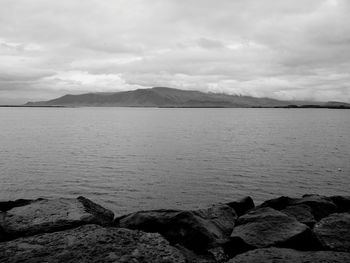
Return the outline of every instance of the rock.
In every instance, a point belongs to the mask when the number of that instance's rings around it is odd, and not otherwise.
[[[193,263],[216,263],[219,261],[216,261],[214,257],[211,253],[199,254],[195,253],[195,252],[184,247],[180,245],[175,245],[175,246],[182,254],[186,258],[186,262]]]
[[[213,205],[208,207],[208,208],[196,210],[192,211],[194,215],[198,216],[204,219],[208,220],[218,227],[222,233],[224,238],[229,237],[233,229],[236,218],[237,220],[237,215],[235,211],[230,206],[223,204],[215,204]]]
[[[308,206],[304,204],[299,204],[301,205],[288,206],[284,209],[280,211],[282,212],[297,219],[300,222],[310,227],[313,227],[316,222],[316,221],[312,213],[312,209]]]
[[[221,247],[211,248],[213,249],[208,249],[207,253],[198,254],[193,251],[186,248],[180,245],[175,245],[176,248],[185,256],[186,260],[186,262],[191,263],[221,263],[225,262],[230,258]]]
[[[231,255],[250,249],[267,247],[272,246],[288,247],[302,249],[311,249],[317,247],[319,245],[311,230],[305,225],[297,221],[294,217],[290,217],[283,213],[267,207],[253,210],[242,216],[237,219],[234,229],[231,235],[231,244],[230,251]]]
[[[112,227],[105,228],[97,225],[85,225],[74,229],[51,233],[41,234],[33,236],[0,243],[0,262],[6,263],[43,262],[48,262],[52,263],[65,262],[69,263],[78,262],[110,262],[125,263],[130,262],[181,263],[185,263],[184,256],[175,248],[170,246],[168,242],[157,233],[147,233],[125,229],[120,229]]]
[[[282,196],[280,197],[268,200],[264,202],[260,205],[257,207],[260,208],[269,207],[274,209],[277,210],[281,210],[287,207],[288,206],[293,205],[293,202],[297,199],[285,196]]]
[[[292,263],[341,263],[350,262],[350,253],[327,251],[299,251],[291,249],[283,248],[273,248],[266,248],[253,250],[237,256],[227,262],[228,263]]]
[[[79,197],[75,199],[60,198],[56,199],[38,199],[22,206],[15,207],[7,211],[1,224],[4,231],[9,239],[18,237],[50,232],[67,229],[86,224],[90,224],[111,225],[113,221],[114,213],[102,207],[83,197]]]
[[[322,196],[318,195],[305,195],[301,198],[292,198],[283,196],[278,198],[269,200],[260,205],[259,207],[269,207],[273,208],[277,210],[284,210],[287,206],[300,205],[302,204],[307,205],[310,207],[313,215],[317,221],[328,215],[337,211],[337,207],[329,197]]]
[[[248,211],[254,208],[255,206],[253,199],[251,197],[247,196],[237,201],[234,201],[226,204],[235,210],[238,216],[240,216],[244,214]]]
[[[14,201],[4,201],[0,202],[0,211],[1,211],[5,212],[15,207],[26,205],[34,201],[35,200],[25,199],[18,199]],[[42,200],[41,197],[40,199],[36,199],[38,200]]]
[[[2,227],[5,214],[6,213],[0,212],[0,242],[6,240],[6,235],[4,229]]]
[[[346,213],[335,213],[323,219],[315,225],[314,230],[315,233],[320,240],[324,247],[331,250],[340,251],[350,252],[350,214]]]
[[[350,196],[331,196],[330,198],[337,207],[337,212],[341,212],[339,213],[346,212],[350,212]]]
[[[209,248],[215,247],[221,245],[229,240],[229,236],[232,231],[235,221],[237,217],[234,210],[228,206],[223,204],[214,205],[206,209],[202,209],[193,211],[165,210],[142,211],[130,214],[116,219],[115,224],[120,227],[140,230],[148,232],[156,232],[160,233],[172,244],[179,244],[185,247],[201,253]]]
[[[337,211],[337,207],[336,206],[329,197],[322,196],[318,195],[304,195],[301,199],[297,199],[294,203],[294,205],[300,204],[304,204],[309,206],[312,210],[312,212],[314,216],[317,221]]]
[[[208,250],[209,252],[213,257],[217,263],[220,262],[225,262],[230,258],[229,256],[224,249],[225,248],[220,247],[216,247]]]

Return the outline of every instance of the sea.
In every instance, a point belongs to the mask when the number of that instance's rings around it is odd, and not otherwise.
[[[118,215],[135,211],[161,208],[190,209],[202,207],[215,203],[232,201],[250,195],[257,205],[267,199],[285,195],[295,197],[305,194],[340,195],[350,195],[350,111],[333,109],[254,109],[232,108],[127,108],[103,107],[83,107],[79,108],[0,108],[0,200],[4,201],[25,198],[77,197],[82,195],[112,210]]]

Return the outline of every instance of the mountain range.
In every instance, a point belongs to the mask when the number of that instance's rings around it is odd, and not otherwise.
[[[163,87],[156,87],[149,89],[139,89],[130,91],[114,92],[107,92],[89,93],[77,95],[66,95],[52,100],[36,102],[28,102],[23,106],[66,106],[70,107],[91,106],[104,106],[127,107],[191,107],[195,108],[218,107],[230,108],[245,107],[322,107],[349,108],[350,104],[339,102],[329,102],[291,101],[286,101],[268,98],[260,98],[248,96],[233,95],[214,93],[207,93],[191,90],[185,90]]]

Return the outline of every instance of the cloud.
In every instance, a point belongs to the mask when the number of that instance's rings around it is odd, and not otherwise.
[[[289,99],[337,100],[350,102],[350,77],[347,70],[350,66],[350,3],[346,0],[310,0],[306,1],[242,0],[232,1],[190,0],[183,2],[172,0],[85,0],[56,1],[50,0],[35,0],[31,1],[3,0],[0,12],[0,103],[13,102],[23,103],[27,100],[48,99],[68,93],[103,91],[115,91],[156,86],[169,86],[178,88]]]

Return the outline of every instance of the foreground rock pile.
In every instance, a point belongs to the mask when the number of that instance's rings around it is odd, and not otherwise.
[[[84,197],[73,199],[62,198],[52,199],[21,200],[0,202],[0,262],[157,262],[207,262],[277,262],[350,262],[350,197],[340,196],[327,197],[316,195],[306,195],[300,198],[281,197],[267,201],[256,207],[250,197],[224,204],[216,204],[206,208],[195,210],[161,210],[141,211],[117,217],[110,211]]]

